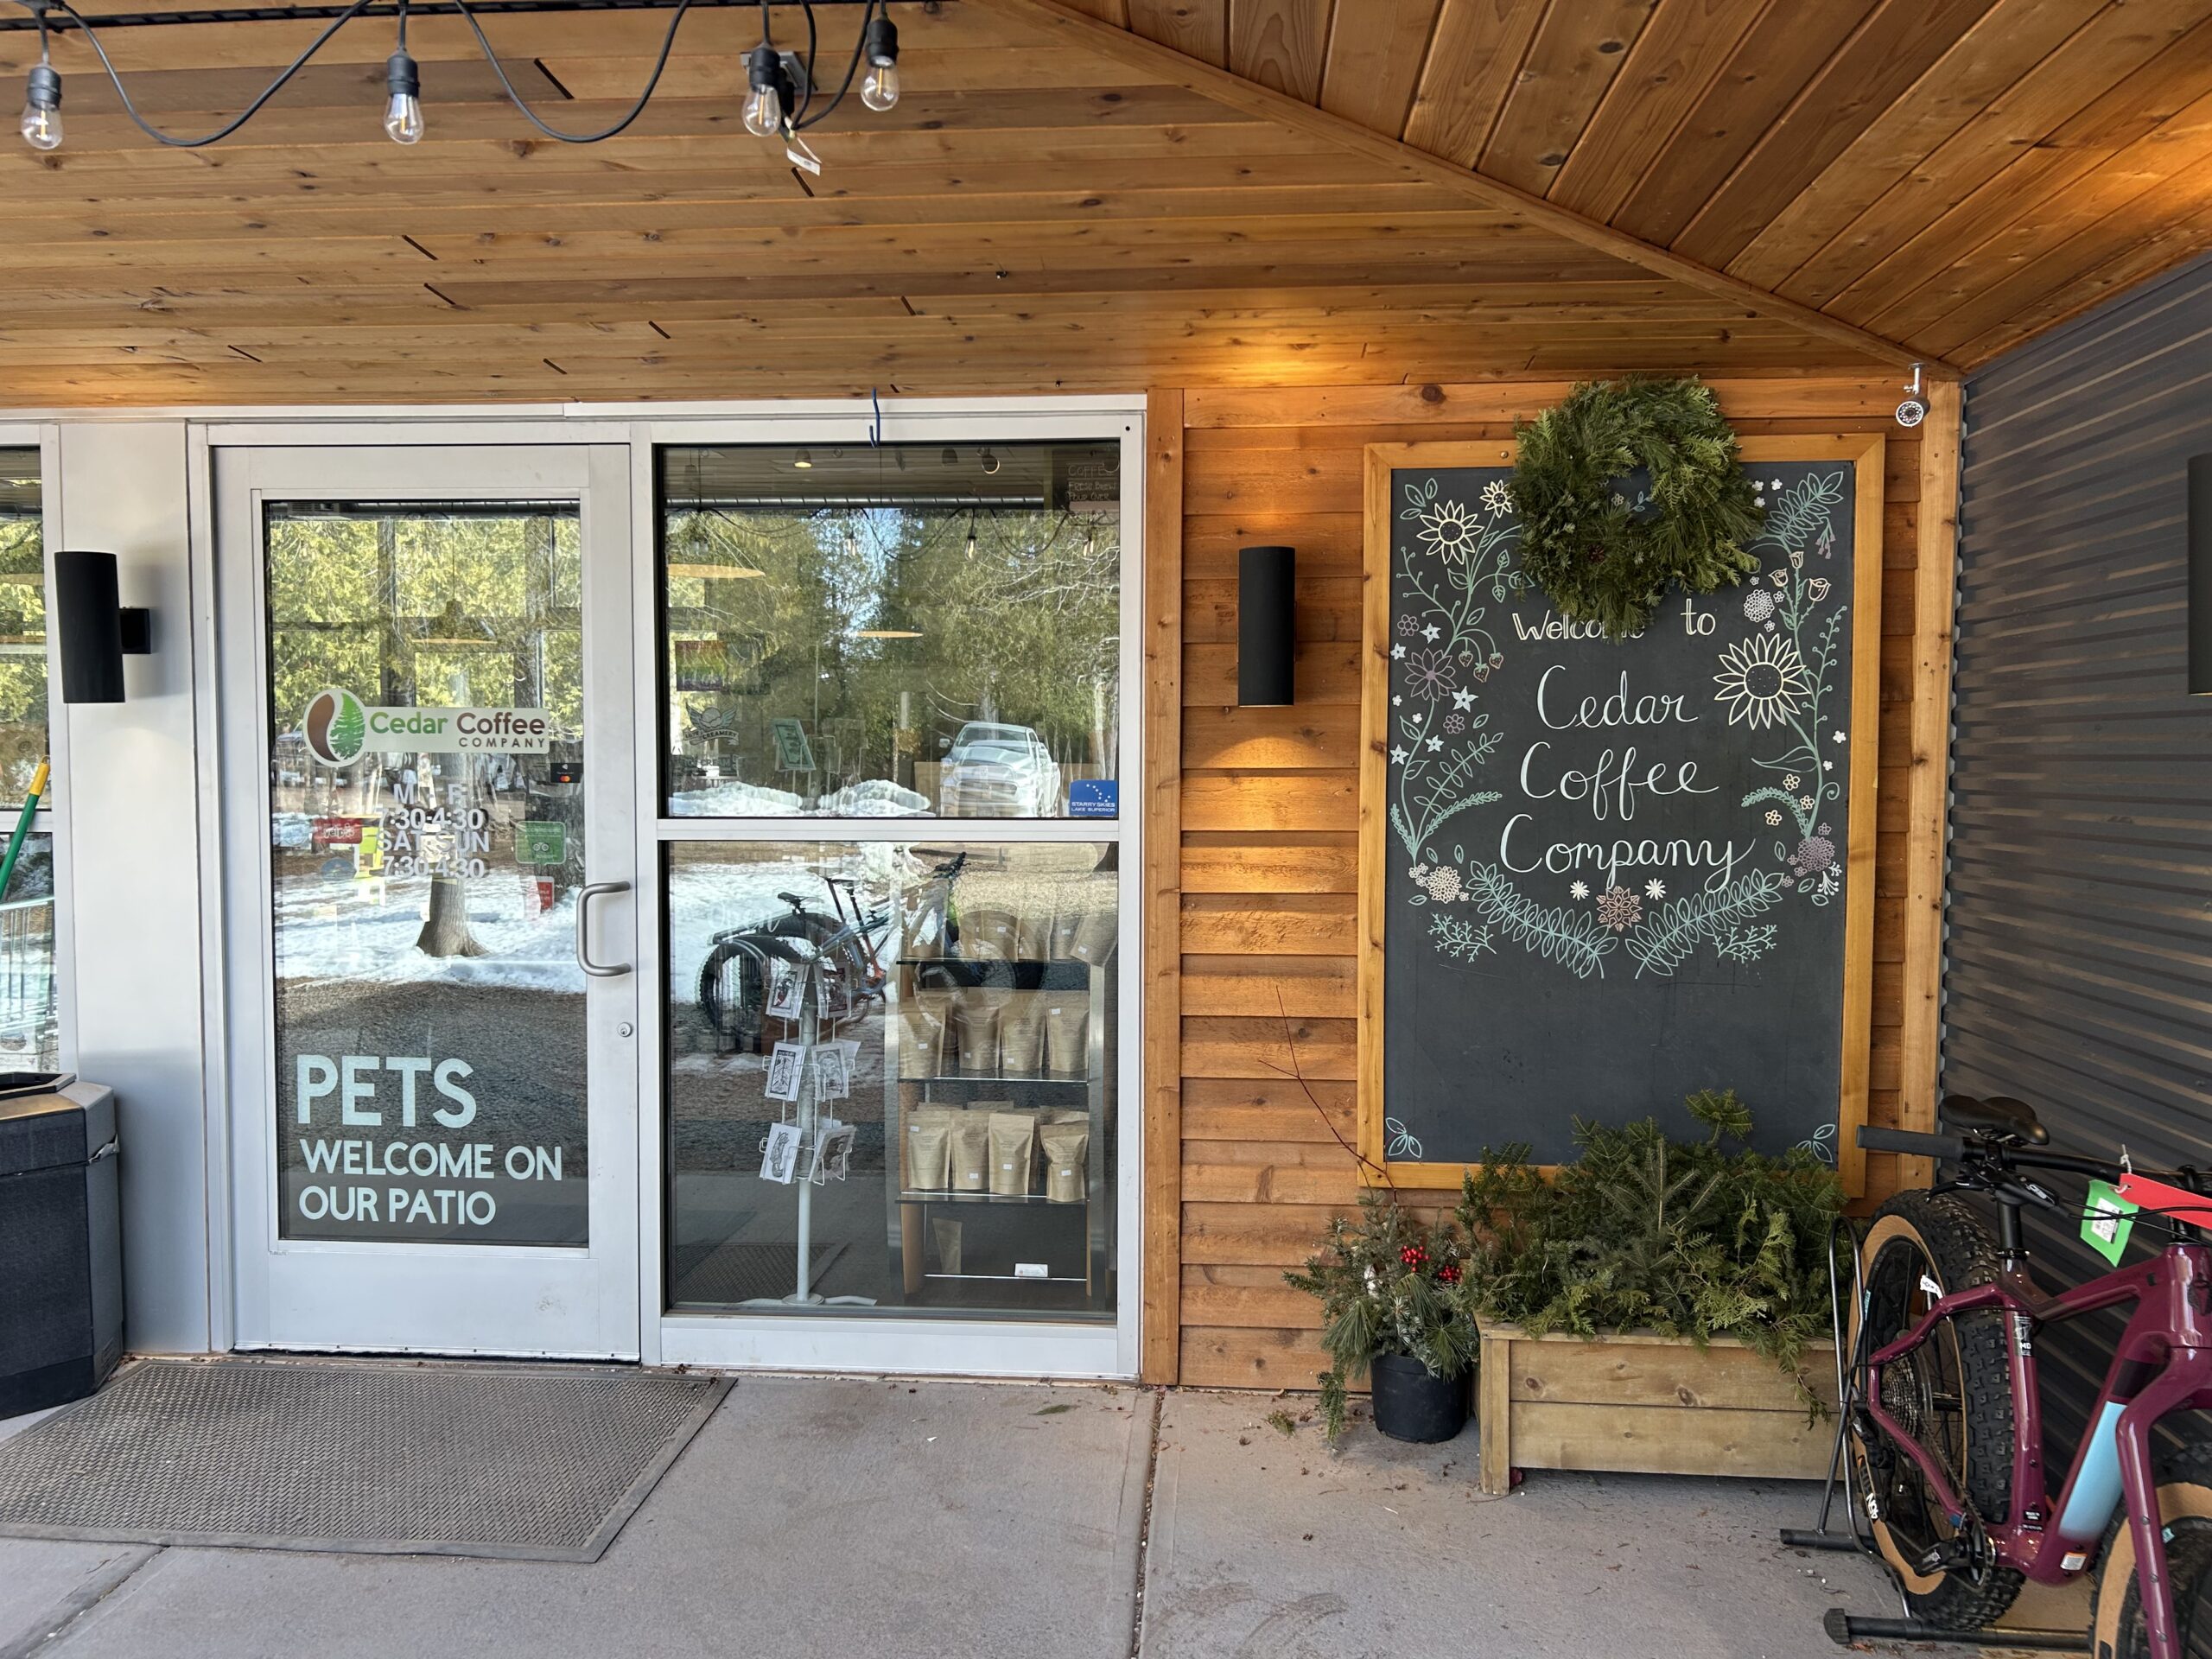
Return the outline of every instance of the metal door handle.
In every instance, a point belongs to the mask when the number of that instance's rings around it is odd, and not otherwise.
[[[575,914],[575,953],[578,965],[587,975],[594,976],[616,976],[631,971],[630,965],[595,963],[589,957],[588,942],[588,917],[591,901],[597,895],[628,892],[632,885],[628,880],[588,883],[579,890]]]

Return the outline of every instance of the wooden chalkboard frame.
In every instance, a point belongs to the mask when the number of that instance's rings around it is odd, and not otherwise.
[[[1388,702],[1393,475],[1396,469],[1511,467],[1517,446],[1508,441],[1370,444],[1365,449],[1359,835],[1357,1129],[1359,1154],[1399,1186],[1455,1189],[1471,1166],[1461,1162],[1385,1160],[1384,1007],[1388,785],[1384,715]],[[1750,462],[1848,461],[1854,466],[1852,719],[1848,795],[1840,1084],[1837,1115],[1837,1168],[1849,1194],[1865,1192],[1865,1155],[1856,1144],[1855,1128],[1867,1121],[1871,1049],[1883,558],[1882,518],[1885,443],[1879,434],[1812,434],[1742,439],[1741,457]]]

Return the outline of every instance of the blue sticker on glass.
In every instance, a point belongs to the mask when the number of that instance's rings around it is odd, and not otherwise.
[[[1115,779],[1072,779],[1069,785],[1069,815],[1077,818],[1109,818],[1118,817],[1118,781]]]

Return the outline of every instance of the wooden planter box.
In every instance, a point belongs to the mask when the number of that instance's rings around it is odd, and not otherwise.
[[[1701,1352],[1687,1339],[1626,1332],[1587,1340],[1566,1332],[1532,1337],[1510,1325],[1484,1325],[1481,1337],[1478,1394],[1481,1491],[1503,1494],[1513,1467],[1819,1479],[1827,1471],[1834,1427],[1833,1417],[1808,1425],[1805,1402],[1773,1362],[1734,1340],[1715,1341]],[[1807,1351],[1807,1379],[1834,1410],[1834,1344],[1821,1342]]]

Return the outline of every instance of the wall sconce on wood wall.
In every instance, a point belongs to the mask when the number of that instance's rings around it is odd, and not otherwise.
[[[63,696],[66,702],[123,702],[125,697],[122,657],[151,652],[149,611],[118,605],[118,556],[110,552],[63,551],[54,554],[54,575]]]
[[[2187,614],[2188,690],[2191,695],[2212,695],[2212,453],[2192,457],[2188,463],[2187,542],[2188,608]]]
[[[1294,547],[1265,544],[1240,550],[1237,682],[1239,707],[1286,706],[1294,702]]]

